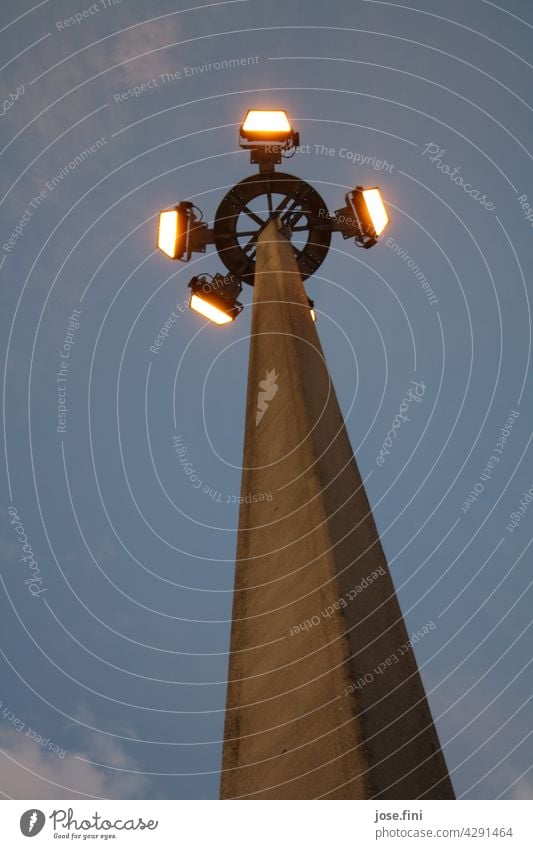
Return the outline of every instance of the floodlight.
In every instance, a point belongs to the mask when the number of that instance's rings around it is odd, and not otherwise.
[[[157,247],[168,256],[172,259],[181,259],[186,249],[188,226],[188,217],[186,211],[176,206],[175,208],[163,211],[159,213],[159,219]]]
[[[367,212],[376,235],[379,236],[387,225],[389,220],[380,192],[378,188],[371,188],[369,189],[364,189],[362,193],[366,207]]]
[[[347,204],[344,208],[337,210],[331,218],[331,229],[341,232],[344,239],[355,238],[356,245],[365,248],[369,248],[376,244],[380,235],[388,224],[389,220],[381,195],[380,191],[377,187],[367,188],[357,186],[353,191],[346,194],[345,199]]]
[[[317,318],[316,313],[314,306],[314,301],[309,298],[308,299],[308,303],[310,311],[311,318],[313,322],[316,322]]]
[[[381,195],[380,191],[377,187],[365,188],[359,186],[346,195],[346,201],[356,217],[359,231],[356,235],[356,242],[360,243],[365,247],[371,247],[388,224],[389,220]]]
[[[172,208],[159,212],[159,219],[157,247],[164,253],[172,259],[188,261],[193,251],[200,252],[205,252],[206,244],[209,239],[207,224],[202,221],[202,214],[199,209],[200,218],[196,217],[194,209],[197,209],[191,201],[182,201]]]
[[[295,132],[288,118],[285,110],[260,110],[250,109],[240,127],[240,146],[247,149],[262,150],[267,146],[273,146],[277,149],[288,149],[299,144],[299,134]]]
[[[242,310],[244,306],[236,299],[242,288],[239,281],[231,275],[224,276],[217,274],[212,277],[208,275],[204,275],[193,277],[189,284],[191,291],[189,305],[191,309],[219,326],[232,322]]]
[[[221,309],[218,305],[214,303],[205,296],[192,293],[189,306],[194,311],[216,324],[221,325],[232,322],[233,318],[225,309]]]
[[[293,131],[285,110],[249,110],[241,127],[241,132],[242,136],[250,140],[271,141],[281,141],[287,139],[292,135]]]

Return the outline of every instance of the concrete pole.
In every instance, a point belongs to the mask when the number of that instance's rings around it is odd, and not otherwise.
[[[453,791],[390,575],[331,381],[290,242],[272,221],[258,239],[248,385],[242,484],[222,774],[221,798],[290,799],[453,799]]]

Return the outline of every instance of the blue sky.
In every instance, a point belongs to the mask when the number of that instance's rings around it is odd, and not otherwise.
[[[319,312],[319,331],[356,456],[367,486],[409,632],[431,621],[437,625],[415,649],[457,795],[463,798],[532,798],[530,504],[532,415],[530,274],[532,256],[531,5],[523,0],[432,1],[416,5],[360,0],[185,3],[17,2],[0,8],[0,45],[2,62],[0,311],[5,422],[2,441],[0,727],[0,793],[11,798],[216,798],[218,794],[248,353],[249,308],[230,327],[217,331],[184,308],[191,274],[223,270],[213,249],[184,266],[155,252],[156,212],[181,199],[193,199],[211,222],[224,192],[254,171],[237,144],[238,125],[249,106],[287,108],[305,146],[286,169],[311,182],[334,211],[355,184],[380,185],[392,219],[383,241],[367,252],[336,236],[327,260],[306,286]],[[427,388],[381,466],[375,460],[413,379]],[[193,489],[176,456],[173,440],[179,433],[202,487]],[[172,312],[178,316],[156,354],[149,350]],[[67,408],[58,433],[58,385]],[[229,59],[247,59],[237,68],[208,68]],[[420,277],[423,273],[438,301],[430,303]]]

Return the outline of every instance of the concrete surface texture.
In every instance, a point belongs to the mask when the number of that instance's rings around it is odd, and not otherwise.
[[[221,798],[288,799],[378,799],[455,798],[397,599],[331,381],[291,245],[272,220],[258,241],[248,387],[236,575],[221,790]],[[258,499],[263,492],[273,493],[269,502]]]

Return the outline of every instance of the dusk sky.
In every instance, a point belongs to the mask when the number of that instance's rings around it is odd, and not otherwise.
[[[328,258],[305,286],[319,313],[317,327],[410,634],[433,622],[414,649],[457,797],[467,799],[527,799],[533,796],[532,554],[533,484],[531,345],[531,271],[533,256],[532,78],[533,4],[527,0],[430,0],[404,4],[379,0],[235,0],[198,4],[181,0],[5,1],[0,5],[0,103],[1,197],[0,268],[3,428],[1,445],[0,792],[4,798],[216,799],[219,789],[243,435],[252,288],[244,286],[245,310],[232,325],[216,329],[187,308],[191,276],[225,270],[213,246],[187,263],[172,262],[155,249],[157,212],[181,200],[192,200],[211,224],[224,193],[255,170],[238,144],[238,128],[248,107],[285,108],[301,137],[301,151],[281,169],[310,181],[334,212],[355,185],[380,186],[391,221],[378,245],[365,252],[335,233]],[[425,389],[387,449],[386,437],[414,380]],[[194,486],[174,448],[178,436],[201,486]]]

